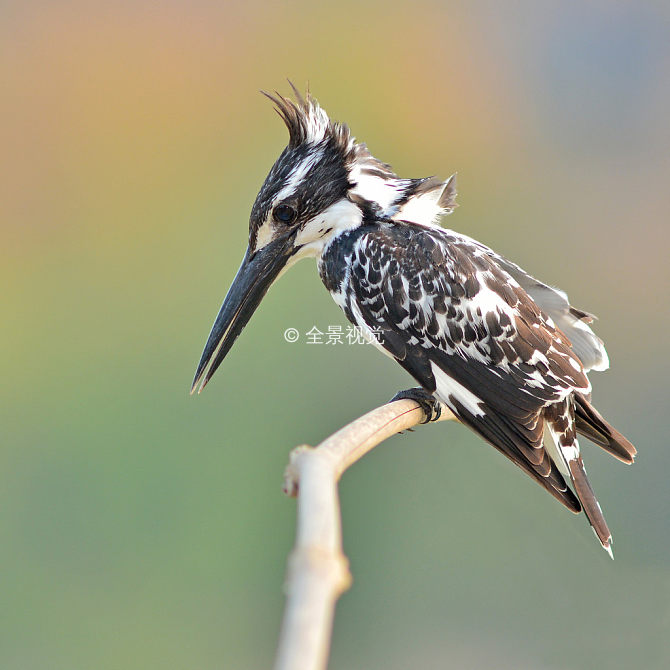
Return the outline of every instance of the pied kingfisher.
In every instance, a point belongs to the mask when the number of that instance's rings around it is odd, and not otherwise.
[[[581,434],[623,462],[632,463],[636,449],[601,416],[591,404],[591,385],[585,373],[609,368],[609,361],[603,343],[590,328],[593,316],[570,305],[566,294],[540,281],[479,242],[438,225],[436,220],[455,209],[455,176],[443,182],[435,178],[402,179],[354,139],[346,125],[332,121],[309,93],[303,98],[292,85],[296,101],[266,93],[289,131],[289,142],[270,171],[254,203],[250,216],[248,249],[213,326],[195,374],[192,390],[202,390],[223,360],[273,282],[300,258],[315,257],[322,282],[345,314],[382,352],[394,358],[421,386],[395,395],[419,401],[428,420],[438,418],[442,406],[512,461],[574,513],[584,512],[602,546],[611,554],[612,537],[586,475],[576,434]]]

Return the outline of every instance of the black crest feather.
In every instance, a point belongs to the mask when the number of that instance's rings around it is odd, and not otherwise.
[[[331,121],[315,99],[311,95],[308,87],[304,96],[289,79],[289,83],[296,101],[287,98],[276,91],[272,94],[265,91],[260,91],[275,105],[275,110],[284,122],[289,133],[289,148],[293,149],[304,143],[314,139],[309,130],[321,123],[325,123],[323,139],[331,139],[344,150],[351,150],[352,138],[349,129],[346,125]]]

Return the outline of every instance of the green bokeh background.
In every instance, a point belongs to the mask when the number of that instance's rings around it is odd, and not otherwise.
[[[590,446],[585,447],[588,470],[615,536],[615,563],[599,547],[585,521],[571,515],[488,446],[457,425],[432,425],[390,440],[349,471],[341,483],[345,547],[355,582],[337,607],[331,668],[653,669],[670,667],[670,542],[667,425],[670,132],[670,8],[664,2],[431,2],[248,3],[245,2],[3,2],[0,6],[0,196],[3,367],[0,496],[0,668],[11,670],[262,668],[271,665],[283,603],[281,585],[294,531],[295,503],[281,495],[282,474],[290,447],[312,443],[411,384],[407,376],[368,346],[287,344],[282,331],[345,324],[308,260],[286,275],[270,293],[204,395],[188,397],[190,380],[210,325],[245,249],[249,205],[285,140],[285,130],[257,89],[288,91],[285,77],[310,88],[334,118],[345,120],[374,153],[408,177],[459,172],[460,208],[445,223],[489,245],[570,294],[575,305],[595,312],[614,366],[594,376],[596,405],[639,447],[638,464],[627,468]]]

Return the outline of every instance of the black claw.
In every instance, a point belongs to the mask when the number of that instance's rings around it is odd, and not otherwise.
[[[440,402],[430,393],[421,387],[417,387],[398,392],[389,402],[406,399],[413,400],[419,404],[424,413],[425,417],[421,424],[425,424],[439,419],[442,411]]]

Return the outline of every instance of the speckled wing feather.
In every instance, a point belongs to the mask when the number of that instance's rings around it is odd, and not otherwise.
[[[464,422],[513,461],[574,512],[581,507],[543,446],[544,408],[561,401],[574,392],[589,394],[590,384],[566,337],[538,307],[516,280],[478,246],[446,230],[388,222],[360,236],[354,245],[345,310],[353,321],[361,322],[377,333],[380,344],[428,390],[436,395]]]
[[[490,257],[493,262],[512,277],[546,315],[550,317],[568,338],[575,353],[579,358],[586,372],[592,370],[601,371],[609,368],[609,359],[602,340],[596,336],[589,325],[595,318],[592,314],[571,306],[566,293],[539,280],[514,263],[496,253],[484,245],[466,236],[451,231],[452,236],[457,237]]]

